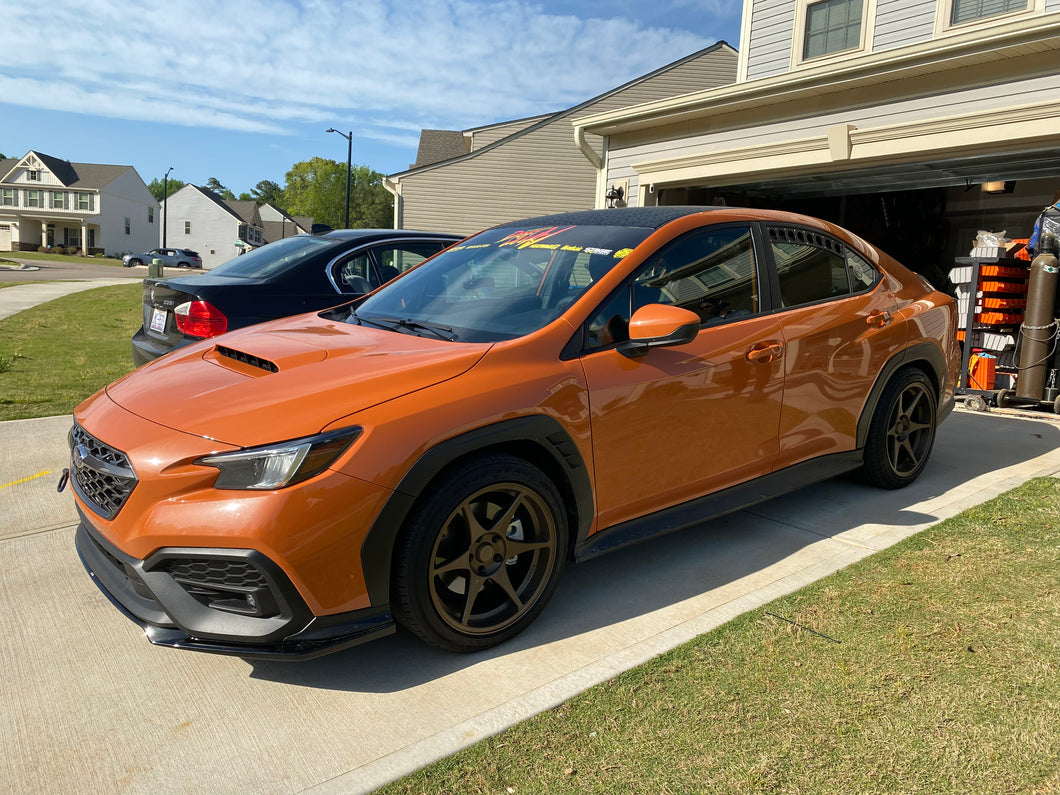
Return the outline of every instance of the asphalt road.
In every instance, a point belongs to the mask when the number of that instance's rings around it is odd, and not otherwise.
[[[75,515],[71,497],[54,489],[67,457],[68,416],[0,423],[0,684],[0,792],[185,792],[364,793],[537,713],[759,605],[807,584],[1037,475],[1060,474],[1060,426],[1051,414],[1031,419],[957,411],[941,426],[932,462],[916,484],[897,492],[877,490],[839,478],[710,523],[568,568],[548,609],[526,633],[497,649],[462,657],[433,650],[404,633],[306,663],[264,663],[151,647],[139,629],[115,610],[84,573],[73,547]]]
[[[20,282],[107,279],[118,279],[141,280],[147,276],[147,266],[123,268],[119,260],[106,260],[98,264],[81,263],[58,260],[53,261],[31,260],[19,257],[17,252],[0,252],[0,259],[15,261],[35,268],[35,270],[11,270],[0,266],[0,282]],[[170,276],[200,272],[196,270],[176,269],[165,269],[165,275]]]

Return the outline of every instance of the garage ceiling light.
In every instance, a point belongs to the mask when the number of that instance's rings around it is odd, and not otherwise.
[[[993,181],[982,184],[982,192],[989,194],[1008,194],[1013,192],[1015,185],[1015,181]]]

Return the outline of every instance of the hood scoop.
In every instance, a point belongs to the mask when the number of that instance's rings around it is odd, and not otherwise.
[[[279,366],[274,362],[267,359],[224,346],[219,345],[215,347],[216,354],[220,357],[227,358],[248,366],[269,372],[274,373],[279,372]]]
[[[202,355],[203,359],[225,369],[245,376],[260,377],[323,361],[327,356],[327,352],[319,347],[308,345],[303,342],[269,334],[245,335],[236,345],[216,344]]]

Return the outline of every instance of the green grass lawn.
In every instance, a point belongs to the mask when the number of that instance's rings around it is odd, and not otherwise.
[[[119,258],[105,257],[85,257],[59,254],[55,253],[25,252],[19,251],[8,254],[6,258],[30,261],[35,260],[78,263],[121,266],[123,261]]]
[[[385,793],[976,793],[1058,793],[1060,783],[1060,479],[1039,479],[911,538],[796,593],[747,614],[647,664],[592,689],[556,708],[381,790]]]
[[[22,419],[70,413],[77,404],[110,382],[133,369],[131,358],[131,337],[140,326],[142,315],[142,283],[98,288],[60,298],[0,320],[0,420]]]

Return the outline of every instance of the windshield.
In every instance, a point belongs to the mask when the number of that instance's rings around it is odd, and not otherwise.
[[[329,238],[315,237],[307,235],[298,235],[267,244],[248,253],[223,263],[210,271],[212,276],[219,276],[245,278],[268,278],[277,275],[328,248],[340,245],[342,241]]]
[[[426,264],[378,291],[356,307],[348,322],[383,326],[408,333],[429,334],[463,342],[489,342],[515,338],[536,331],[554,320],[575,303],[585,289],[628,254],[651,233],[651,229],[628,227],[578,226],[525,229],[512,226],[488,230],[440,254]],[[424,331],[424,323],[434,327],[432,332]]]

